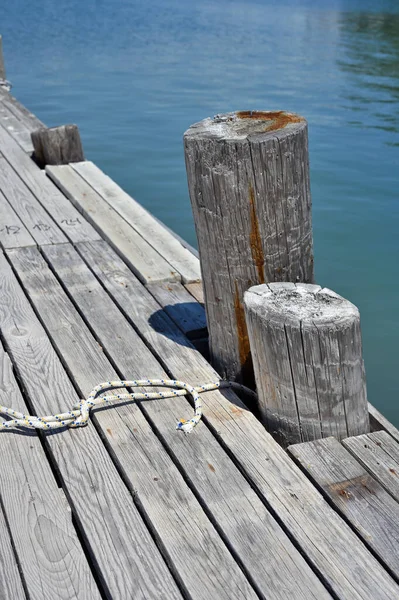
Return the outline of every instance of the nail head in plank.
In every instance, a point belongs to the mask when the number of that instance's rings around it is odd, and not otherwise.
[[[196,489],[246,568],[260,589],[266,590],[270,599],[294,598],[298,599],[323,598],[329,596],[282,531],[250,486],[207,428],[199,424],[196,429],[197,434],[188,437],[176,435],[175,421],[189,410],[186,399],[179,397],[144,403],[140,405],[161,435]],[[123,316],[99,282],[73,248],[47,247],[44,251],[53,271],[58,275],[85,319],[96,334],[100,343],[124,377],[142,377],[146,369],[155,377],[164,378],[166,374]],[[122,461],[130,465],[132,451],[119,426],[116,431],[112,428],[106,428],[107,439],[117,455],[128,453]],[[126,419],[132,419],[132,406],[117,409]],[[140,459],[134,449],[135,463],[143,464],[143,469],[148,473],[147,458]],[[140,446],[152,448],[154,441],[141,441]],[[161,469],[163,475],[156,477],[163,482],[168,471],[166,466]],[[154,301],[136,279],[144,294],[156,305]],[[149,454],[154,458],[159,449],[154,448]],[[137,426],[132,423],[129,429],[134,432]],[[140,487],[136,486],[137,492],[140,498]],[[133,296],[137,298],[137,291],[133,290]],[[123,467],[128,473],[128,465]],[[148,436],[147,425],[145,431]]]
[[[0,487],[2,502],[28,592],[30,600],[52,600],[57,597],[61,588],[63,600],[101,598],[83,550],[72,522],[70,508],[66,500],[60,503],[60,492],[39,438],[35,432],[25,435],[4,431],[0,434]],[[26,414],[29,412],[23,399],[12,370],[11,361],[0,346],[0,403]]]
[[[326,496],[351,524],[358,534],[380,559],[395,575],[399,578],[399,505],[386,491],[344,447],[335,438],[331,437],[326,439],[294,445],[288,448],[289,453],[297,460],[313,482],[318,485]]]
[[[211,392],[203,395],[204,417],[214,433],[248,477],[254,487],[281,520],[310,562],[322,576],[339,599],[363,600],[378,597],[385,600],[390,600],[399,593],[399,588],[358,538],[321,496],[299,469],[250,412],[244,409],[242,404],[232,392],[225,390],[221,392]],[[158,330],[151,327],[148,321],[156,305],[147,292],[144,298],[135,283],[135,279],[115,253],[103,242],[79,244],[79,251],[127,317],[132,320],[160,361],[174,377],[190,380],[193,384],[207,381],[218,380],[219,376],[203,358],[167,320],[163,319],[163,330],[159,325]]]
[[[181,599],[181,595],[148,531],[97,432],[92,426],[46,436],[46,445],[63,482],[64,489],[70,503],[80,530],[98,569],[98,573],[110,596],[127,600],[131,598],[132,590],[140,590],[141,598],[157,600]],[[71,407],[78,401],[78,397],[59,360],[43,328],[35,315],[5,258],[0,255],[0,324],[4,341],[23,385],[38,414],[53,414]]]
[[[45,168],[49,175],[90,223],[100,231],[102,235],[123,257],[131,268],[144,283],[179,280],[180,276],[163,257],[159,254],[106,202],[96,192],[73,168],[69,166],[49,166]]]
[[[125,192],[109,177],[90,161],[86,161],[72,165],[73,169],[77,171],[93,189],[139,233],[181,276],[183,283],[197,282],[201,277],[199,260],[171,233],[143,207]]]

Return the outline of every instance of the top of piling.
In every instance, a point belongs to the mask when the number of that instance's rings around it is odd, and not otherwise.
[[[306,122],[305,118],[297,114],[283,111],[237,111],[223,114],[218,114],[211,118],[207,118],[199,122],[192,125],[184,134],[185,137],[200,137],[224,140],[235,139],[244,139],[250,136],[262,134],[272,134],[277,135],[282,132],[291,131],[306,126]]]

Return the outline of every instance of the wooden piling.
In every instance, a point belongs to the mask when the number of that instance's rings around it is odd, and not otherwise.
[[[190,127],[184,136],[185,154],[189,189],[198,239],[210,341],[211,361],[222,376],[252,385],[253,371],[243,305],[243,293],[252,285],[272,281],[313,282],[313,250],[308,159],[307,124],[302,117],[281,111],[275,112],[247,112],[230,113],[206,119]]]
[[[60,127],[48,128],[42,128],[31,133],[31,137],[34,148],[35,161],[43,167],[47,165],[63,165],[71,163],[85,161],[79,130],[76,125],[65,125]]]
[[[0,34],[0,82],[1,80],[5,81],[6,79],[6,73],[4,60],[3,51],[2,41],[2,37]]]
[[[369,431],[369,419],[362,348],[359,311],[354,305],[329,289],[314,285],[286,283],[253,286],[245,295],[245,309],[256,380],[260,414],[266,426],[284,446],[295,443],[333,436],[340,440],[349,436],[360,435]]]

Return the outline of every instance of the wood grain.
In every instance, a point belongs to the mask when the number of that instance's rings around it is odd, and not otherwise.
[[[333,437],[292,446],[287,450],[297,460],[308,475],[322,490],[325,495],[334,505],[337,509],[352,525],[358,534],[388,568],[399,578],[399,505],[385,490],[337,440]]]
[[[47,166],[46,171],[88,221],[89,221],[124,259],[131,268],[144,283],[179,280],[180,276],[166,260],[152,248],[147,241],[143,238],[123,220],[114,209],[98,195],[96,191],[70,166]]]
[[[61,230],[38,201],[4,157],[0,155],[0,188],[6,198],[22,221],[37,244],[41,245],[50,244],[65,243],[67,239]]]
[[[26,600],[26,597],[12,545],[2,508],[0,507],[0,596],[1,600]]]
[[[2,126],[0,119],[0,147],[3,155],[35,197],[63,232],[70,241],[75,242],[100,239],[100,237],[91,226],[89,223],[84,220],[76,209],[72,204],[58,189],[45,174],[20,147],[17,143]]]
[[[188,249],[161,223],[124,191],[110,178],[91,162],[87,162],[71,165],[115,211],[162,256],[180,274],[183,283],[196,282],[201,278],[199,259]]]
[[[300,599],[329,597],[327,593],[239,471],[208,429],[201,423],[191,436],[179,436],[175,429],[177,419],[192,412],[185,398],[172,398],[160,401],[142,402],[141,408],[151,421],[182,471],[201,498],[201,502],[211,513],[212,519],[226,538],[260,592],[260,596],[272,599]],[[45,249],[45,255],[89,325],[96,335],[101,346],[124,377],[142,377],[145,372],[160,378],[166,377],[166,373],[140,339],[135,331],[73,248],[54,248]],[[135,488],[147,511],[148,498],[142,498],[137,480],[137,450],[130,450],[128,443],[122,444],[124,438],[121,423],[115,427],[102,427],[107,439],[118,458],[122,452],[124,470],[135,484]],[[145,434],[145,440],[141,440],[139,454],[147,447],[153,462],[159,460],[160,449],[154,446],[148,426],[144,427],[131,406],[117,409],[124,422],[130,423],[133,418],[139,423],[128,425],[138,439]],[[141,296],[151,309],[158,306],[141,284],[135,279],[136,285],[125,284],[122,273],[115,284],[127,288],[140,304],[140,294],[136,286],[142,290]],[[170,468],[165,464],[156,476],[158,485],[166,488],[165,478],[169,479]],[[163,508],[163,521],[167,521],[174,495],[167,493],[168,507]],[[167,316],[157,310],[159,322],[169,323],[172,331],[177,329]],[[180,502],[181,519],[186,521],[185,503]],[[148,458],[142,457],[139,461],[143,470],[147,469]],[[172,472],[170,476],[178,490],[182,487]],[[157,495],[156,489],[150,492],[154,503]],[[134,473],[131,472],[132,455],[134,455]],[[210,591],[213,598],[217,592],[215,587]],[[184,549],[184,540],[180,540],[181,551]],[[185,557],[187,561],[192,553],[188,552]]]
[[[130,405],[125,407],[116,406],[113,410],[97,410],[95,418],[109,444],[112,455],[122,469],[125,482],[149,520],[157,539],[164,549],[170,565],[193,600],[214,597],[226,600],[235,597],[255,600],[256,596],[247,580],[236,564],[190,489],[136,405]],[[87,396],[98,382],[118,378],[104,354],[50,270],[36,249],[24,250],[10,252],[11,259],[26,290],[67,367],[83,396]],[[138,355],[146,354],[150,361],[142,361],[143,373],[136,368],[136,374],[126,374],[131,377],[152,373],[157,362],[134,333],[129,345],[130,349],[134,344]],[[96,294],[94,289],[87,295],[94,309],[104,320],[108,314],[95,302]],[[73,251],[70,247],[50,255],[59,257],[64,265]],[[126,350],[125,342],[118,339],[117,344]],[[173,435],[177,435],[175,421],[172,428]],[[52,266],[57,266],[54,259]]]
[[[386,431],[378,431],[367,435],[349,438],[343,441],[344,445],[373,476],[398,502],[399,500],[399,445]]]
[[[0,192],[0,243],[2,247],[6,249],[11,248],[35,245],[35,241],[23,223],[13,209],[1,191]]]
[[[259,421],[245,407],[235,394],[227,390],[222,393],[213,391],[203,395],[204,419],[217,439],[223,446],[249,479],[254,489],[279,518],[313,567],[319,572],[338,598],[356,600],[374,598],[390,600],[399,593],[399,589],[383,568],[370,553],[356,535],[327,503],[285,452],[266,431]],[[150,296],[118,257],[105,243],[79,244],[79,251],[128,319],[133,323],[162,364],[172,376],[194,383],[220,379],[218,375],[166,317],[161,317],[150,300]],[[159,321],[150,320],[155,312]]]
[[[14,114],[8,107],[5,102],[2,102],[3,96],[0,95],[0,119],[3,126],[17,142],[26,153],[33,153],[33,147],[30,136],[30,132],[23,121]]]
[[[69,505],[60,503],[59,489],[53,475],[39,438],[35,432],[24,434],[2,431],[0,437],[0,490],[2,502],[30,599],[34,600],[75,599],[100,599],[100,595],[73,525]],[[15,379],[9,357],[0,346],[0,404],[13,408],[24,413],[28,411]]]
[[[31,138],[34,148],[35,158],[41,166],[50,165],[63,165],[75,162],[84,161],[83,149],[79,131],[77,125],[70,124],[57,127],[47,128],[41,128],[31,133]]]
[[[303,118],[286,113],[254,112],[248,113],[230,113],[206,119],[190,127],[184,135],[184,143],[188,183],[199,247],[209,331],[212,363],[223,377],[251,382],[252,372],[249,347],[242,304],[244,292],[252,285],[272,281],[313,282],[311,207],[308,164],[307,125]]]
[[[196,283],[186,284],[185,286],[186,288],[189,292],[200,304],[204,305],[204,296],[202,282],[198,282]]]
[[[127,489],[121,479],[95,428],[88,427],[45,436],[45,442],[61,481],[75,518],[97,570],[107,597],[126,599],[180,599],[181,595],[164,562]],[[0,325],[7,350],[18,373],[18,377],[38,414],[50,414],[63,411],[77,402],[78,397],[48,338],[4,257],[0,255],[0,283],[2,291],[0,298]],[[69,326],[61,310],[58,314],[58,321],[61,331]]]
[[[369,432],[369,421],[361,337],[359,311],[353,304],[329,290],[318,286],[285,282],[259,285],[249,289],[244,296],[245,310],[257,386],[259,411],[268,430],[274,434],[283,446],[333,435],[338,439]]]
[[[370,422],[372,431],[378,431],[382,430],[387,431],[396,442],[399,442],[399,430],[385,417],[370,403],[368,405],[369,410]]]

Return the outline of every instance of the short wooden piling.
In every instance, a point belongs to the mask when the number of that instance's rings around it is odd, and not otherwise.
[[[64,125],[64,126],[49,128],[43,128],[31,133],[31,137],[34,148],[34,153],[35,159],[40,166],[53,165],[63,165],[71,163],[85,161],[79,130],[76,125]]]
[[[295,443],[331,436],[341,439],[350,436],[363,434],[369,432],[369,419],[362,348],[359,311],[354,305],[329,289],[314,285],[286,283],[253,286],[245,295],[245,309],[256,380],[260,413],[266,426],[284,446]]]
[[[303,117],[281,111],[275,112],[246,111],[218,115],[191,126],[184,136],[187,176],[199,247],[210,341],[211,361],[222,376],[252,385],[253,373],[243,303],[244,292],[252,285],[272,281],[313,282],[313,265],[311,211],[308,160],[307,123]]]

